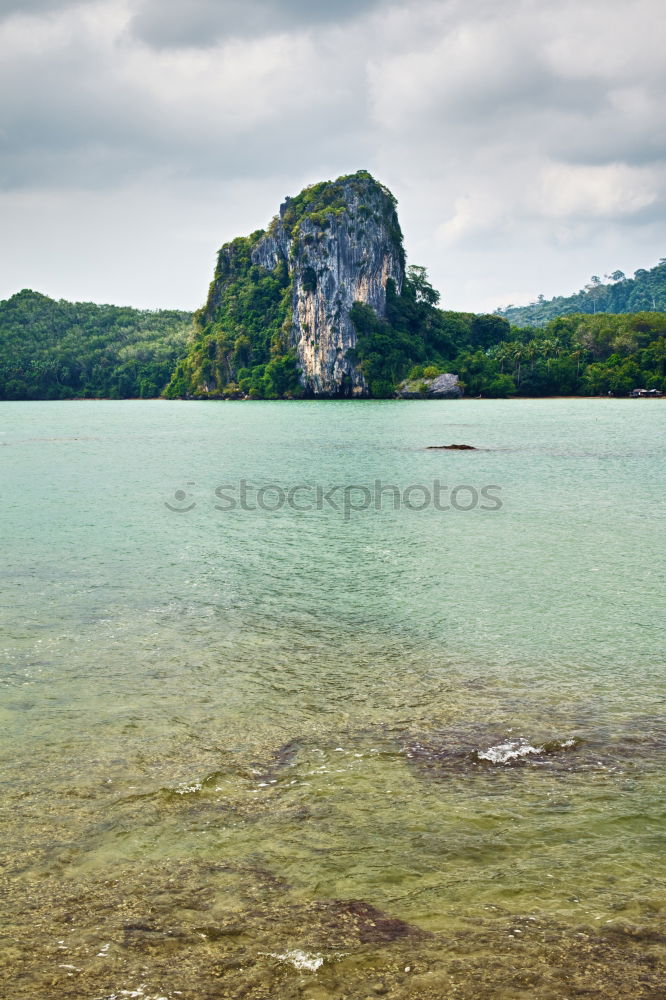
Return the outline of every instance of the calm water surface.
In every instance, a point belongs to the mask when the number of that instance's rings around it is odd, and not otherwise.
[[[5,916],[3,972],[11,997],[162,998],[471,998],[663,997],[665,720],[664,716],[666,407],[658,401],[592,400],[479,401],[452,402],[201,403],[141,402],[1,403],[2,575],[0,699]],[[436,480],[461,509],[394,509],[392,493],[347,516],[324,500],[309,510],[225,509],[245,479],[251,508],[260,487],[311,487],[295,495],[302,506],[320,489],[342,507],[345,486],[395,485],[418,508]],[[476,451],[427,450],[451,442],[475,445]],[[280,504],[279,491],[264,492],[264,507]],[[367,496],[359,487],[348,495],[360,507]]]

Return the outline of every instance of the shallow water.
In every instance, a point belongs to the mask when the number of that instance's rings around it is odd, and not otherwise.
[[[8,899],[3,971],[14,997],[327,997],[661,997],[664,916],[664,505],[666,409],[658,401],[537,400],[533,401],[254,403],[85,402],[0,404],[0,456],[3,478],[0,713],[3,769],[3,858]],[[245,479],[251,507],[261,486],[310,487],[293,496],[314,510],[227,509]],[[451,510],[417,509],[437,479]],[[399,510],[388,491],[375,507],[375,480],[400,488]],[[472,444],[476,451],[426,450],[450,443]],[[316,503],[317,485],[339,505]],[[263,506],[276,506],[281,494],[271,488]]]

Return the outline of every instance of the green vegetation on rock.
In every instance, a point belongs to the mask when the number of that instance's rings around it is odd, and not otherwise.
[[[397,201],[388,189],[376,181],[368,171],[360,170],[353,174],[345,175],[334,181],[325,181],[308,186],[296,196],[286,200],[281,220],[288,237],[298,237],[301,224],[306,220],[323,229],[329,225],[330,219],[345,213],[348,209],[350,195],[358,195],[362,200],[369,187],[379,189],[384,196],[383,209],[383,221],[387,226],[391,237],[399,249],[403,269],[406,261],[403,246],[403,238],[397,215]],[[361,205],[360,212],[364,217],[370,217],[377,211],[369,205]],[[275,228],[278,223],[277,216],[270,225]]]
[[[495,316],[484,316],[440,310],[437,306],[439,295],[429,283],[425,268],[410,265],[407,270],[401,294],[396,293],[395,285],[390,281],[387,290],[387,316],[383,321],[368,307],[357,302],[352,309],[352,318],[357,331],[356,357],[374,398],[392,397],[399,382],[406,378],[419,379],[448,371],[457,372],[456,364],[461,352],[493,346],[509,335],[510,328],[507,321]]]
[[[295,197],[287,198],[268,228],[225,244],[220,250],[206,306],[195,315],[194,334],[187,356],[178,365],[164,394],[170,398],[298,398],[306,393],[298,358],[298,341],[309,334],[295,326],[298,293],[314,296],[327,269],[318,273],[311,261],[327,256],[326,243],[336,225],[344,225],[346,237],[361,242],[370,239],[364,234],[369,221],[387,235],[387,244],[404,271],[404,252],[394,197],[365,170],[357,173],[307,187]],[[325,304],[336,317],[330,324],[339,333],[340,316],[333,298]],[[334,281],[332,295],[338,294],[338,286]],[[320,253],[311,249],[321,244]]]
[[[165,393],[169,399],[183,396],[233,398],[248,395],[252,398],[275,398],[301,395],[294,352],[288,346],[288,326],[291,309],[291,283],[286,264],[280,261],[272,272],[252,263],[251,250],[265,234],[262,229],[247,237],[240,237],[220,250],[207,305],[195,314],[194,335],[187,357],[178,363]]]

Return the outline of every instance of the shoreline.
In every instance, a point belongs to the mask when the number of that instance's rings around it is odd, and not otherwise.
[[[203,397],[169,399],[160,396],[147,398],[137,397],[118,398],[106,397],[93,397],[62,399],[1,399],[0,403],[82,403],[97,402],[130,403],[136,402],[145,403],[275,403],[341,403],[385,403],[389,402],[406,403],[421,403],[425,402],[437,404],[448,403],[483,402],[512,402],[546,400],[574,400],[635,401],[648,398],[652,401],[665,401],[666,397],[643,397],[600,395],[578,395],[521,396],[501,397],[477,396],[464,396],[459,399],[438,399],[429,397],[406,399],[395,397],[390,399],[366,397],[357,398],[345,397],[314,397],[266,399]]]

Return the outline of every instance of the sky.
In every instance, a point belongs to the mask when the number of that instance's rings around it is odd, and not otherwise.
[[[58,298],[158,308],[197,309],[204,301],[220,244],[266,226],[284,199],[312,183],[366,168],[397,196],[408,261],[426,267],[445,308],[481,311],[577,291],[594,275],[650,267],[666,254],[666,6],[659,0],[380,0],[0,0],[0,299],[27,287]]]

